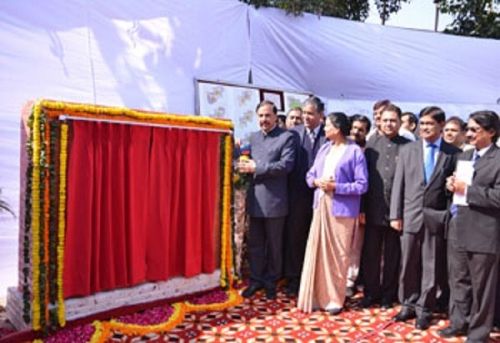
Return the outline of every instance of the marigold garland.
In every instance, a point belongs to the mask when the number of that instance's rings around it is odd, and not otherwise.
[[[225,240],[226,250],[225,254],[226,270],[229,288],[233,288],[233,269],[232,246],[232,224],[231,211],[232,189],[232,158],[233,152],[232,135],[225,135],[225,160],[224,173],[223,198],[224,198],[223,205],[223,230],[225,233]]]
[[[66,181],[67,159],[68,133],[68,123],[62,123],[61,128],[60,146],[59,167],[59,202],[58,225],[57,265],[57,296],[58,300],[57,311],[59,324],[63,327],[66,325],[63,286],[64,249],[65,238],[66,200]]]
[[[57,116],[63,113],[78,116],[96,118],[96,115],[100,117],[119,118],[124,118],[138,120],[142,122],[161,123],[184,126],[201,127],[227,129],[233,129],[233,125],[231,121],[199,116],[192,116],[178,115],[159,113],[144,112],[125,108],[100,106],[94,105],[70,103],[50,100],[42,100],[41,104],[48,112],[49,116]],[[94,114],[89,116],[88,114]]]
[[[225,309],[231,307],[235,306],[241,303],[243,299],[237,290],[231,289],[226,292],[228,298],[225,302],[221,303],[205,304],[194,304],[186,301],[185,306],[187,312],[191,312],[214,311],[220,311]]]
[[[33,112],[33,125],[32,158],[33,162],[32,183],[32,296],[33,300],[32,307],[32,325],[34,330],[40,330],[40,254],[40,244],[39,240],[40,232],[40,118],[41,112],[40,103],[37,103]]]
[[[186,313],[192,312],[211,311],[220,311],[240,304],[243,300],[238,291],[233,289],[233,290],[226,291],[227,296],[227,300],[221,303],[207,304],[192,304],[187,301],[182,303],[176,303],[172,304],[174,311],[167,321],[156,325],[143,325],[124,323],[113,320],[101,322],[102,321],[94,321],[93,326],[95,327],[95,331],[89,342],[92,343],[99,343],[106,342],[115,331],[128,335],[138,336],[153,333],[162,333],[172,329],[183,321]]]

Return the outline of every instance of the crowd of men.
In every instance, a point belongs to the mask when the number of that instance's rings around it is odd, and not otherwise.
[[[355,115],[351,116],[351,138],[364,149],[369,175],[369,188],[362,200],[361,212],[353,239],[347,285],[347,296],[353,296],[363,285],[363,296],[359,306],[366,308],[376,305],[386,309],[398,302],[403,306],[393,320],[404,322],[415,318],[415,327],[423,331],[430,326],[434,311],[449,311],[450,325],[438,333],[444,337],[467,335],[469,342],[486,342],[493,325],[499,264],[500,238],[500,151],[495,144],[500,130],[499,116],[490,110],[472,113],[467,123],[457,117],[446,118],[444,111],[433,105],[422,109],[418,116],[410,112],[405,112],[387,99],[375,103],[373,107],[373,128],[367,116]],[[290,296],[297,296],[305,248],[312,217],[313,190],[306,185],[305,176],[313,161],[320,146],[326,142],[323,129],[324,103],[317,97],[311,96],[300,107],[292,108],[279,124],[276,106],[272,102],[264,101],[257,106],[260,130],[250,137],[251,159],[238,162],[239,172],[253,174],[253,182],[248,193],[250,224],[249,238],[250,284],[242,293],[245,298],[264,288],[268,299],[276,299],[276,282],[283,277],[287,280],[286,293]],[[456,173],[458,160],[469,163],[474,173],[468,181]],[[454,204],[454,196],[466,199],[463,204]]]

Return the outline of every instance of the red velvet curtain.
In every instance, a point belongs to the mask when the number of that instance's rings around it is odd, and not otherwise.
[[[190,130],[92,122],[73,121],[71,125],[68,156],[67,191],[67,220],[64,265],[64,297],[83,296],[101,291],[130,286],[146,281],[166,280],[174,276],[190,277],[202,273],[211,273],[218,267],[217,242],[218,233],[219,133]]]

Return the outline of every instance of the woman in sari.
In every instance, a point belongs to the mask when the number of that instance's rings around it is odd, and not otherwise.
[[[367,167],[363,152],[359,146],[347,138],[350,132],[350,120],[344,113],[334,112],[327,116],[325,126],[325,135],[329,140],[320,148],[313,165],[307,174],[306,180],[310,188],[315,188],[314,201],[314,213],[307,244],[297,305],[303,312],[310,312],[314,310],[325,310],[334,315],[341,312],[344,304],[350,251],[356,219],[359,215],[361,195],[367,191],[368,187]]]

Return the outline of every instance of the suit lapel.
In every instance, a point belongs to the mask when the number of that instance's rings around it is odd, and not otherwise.
[[[420,178],[421,182],[425,183],[424,161],[424,159],[423,144],[421,140],[418,140],[416,145],[415,152],[416,153],[415,157],[417,165],[421,166],[421,167],[417,169],[420,171]]]
[[[492,145],[486,152],[482,157],[478,159],[474,165],[474,169],[476,172],[481,169],[490,165],[490,160],[494,158],[495,156],[495,150],[497,149],[495,145]],[[473,153],[470,157],[472,158]]]
[[[443,167],[447,156],[445,152],[446,152],[444,142],[442,142],[439,150],[436,163],[434,167],[433,172],[429,181],[426,186],[430,185],[434,180],[439,173],[439,172]]]

